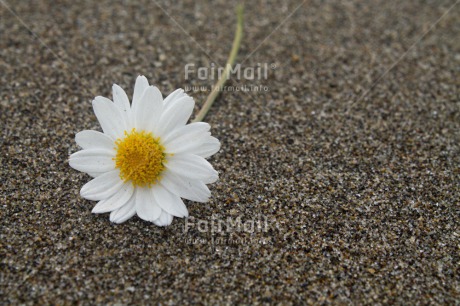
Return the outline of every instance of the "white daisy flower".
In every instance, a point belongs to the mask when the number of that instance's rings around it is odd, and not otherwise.
[[[76,134],[76,142],[83,150],[70,155],[69,163],[72,168],[89,174],[95,178],[81,188],[81,196],[89,200],[99,201],[91,212],[102,213],[110,212],[110,222],[122,223],[136,214],[142,219],[160,226],[165,226],[171,224],[173,217],[188,217],[188,210],[181,198],[199,202],[207,202],[211,194],[206,184],[215,182],[218,178],[218,174],[206,159],[220,150],[220,142],[211,136],[209,124],[202,122],[186,124],[194,108],[194,100],[181,89],[176,90],[163,100],[162,95],[156,86],[150,86],[145,76],[138,76],[135,85],[132,105],[123,89],[117,85],[113,85],[113,102],[109,99],[99,96],[94,99],[93,108],[103,131],[86,130]]]

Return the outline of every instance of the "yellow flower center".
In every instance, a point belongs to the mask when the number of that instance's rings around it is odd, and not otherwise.
[[[116,167],[120,169],[120,178],[125,181],[131,181],[134,186],[150,186],[157,183],[163,170],[165,169],[164,165],[166,162],[166,156],[164,147],[160,143],[160,138],[155,138],[152,134],[145,131],[138,132],[134,129],[129,133],[125,130],[125,137],[116,140],[116,157],[114,158]]]

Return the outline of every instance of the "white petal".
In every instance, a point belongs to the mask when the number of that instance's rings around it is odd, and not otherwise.
[[[106,199],[110,197],[118,191],[122,187],[123,183],[119,176],[119,171],[115,170],[113,171],[107,172],[101,175],[87,183],[83,186],[80,192],[81,196],[89,200],[93,200],[97,201]]]
[[[211,137],[209,132],[204,132],[206,133],[202,133],[194,134],[184,135],[175,139],[164,145],[166,153],[178,154],[183,153],[188,153],[192,150],[195,150],[202,146],[208,139],[210,137]]]
[[[126,93],[121,87],[116,84],[114,84],[112,88],[114,104],[120,108],[124,113],[128,113],[130,110],[130,104],[129,99]]]
[[[98,96],[93,101],[93,107],[94,111],[105,134],[109,136],[114,140],[123,136],[125,130],[127,130],[127,116],[123,114],[121,109],[108,99],[103,97]]]
[[[191,148],[188,153],[193,154],[200,156],[204,158],[207,158],[213,155],[219,151],[221,146],[219,140],[214,137],[210,136],[212,137],[209,137],[199,146]]]
[[[150,86],[145,90],[143,95],[136,105],[135,112],[135,120],[137,129],[142,130],[153,131],[158,123],[162,113],[163,107],[162,95],[158,88],[154,86]]]
[[[121,207],[116,210],[112,211],[110,214],[110,221],[119,224],[124,222],[132,217],[136,214],[135,203],[135,199],[134,194],[127,203]]]
[[[156,202],[151,192],[151,188],[143,187],[145,188],[137,188],[135,202],[137,215],[143,220],[152,222],[160,217],[162,210]]]
[[[107,199],[101,201],[93,208],[92,213],[101,213],[110,212],[115,210],[121,207],[126,204],[132,197],[134,192],[134,188],[131,182],[125,182],[122,186],[113,196]]]
[[[194,180],[190,182],[190,183],[193,189],[197,196],[198,197],[197,202],[206,202],[208,201],[210,196],[211,196],[211,192],[204,182],[198,180]]]
[[[161,185],[156,188],[154,188],[152,192],[155,199],[158,204],[163,210],[172,215],[178,217],[188,217],[188,211],[185,205],[178,195],[173,194],[162,186]]]
[[[199,202],[208,202],[211,193],[207,187],[202,181],[196,180],[192,180],[182,176],[173,174],[171,171],[166,171],[162,174],[161,183],[162,185],[171,192],[183,198],[194,201]]]
[[[186,136],[190,137],[194,135],[205,134],[210,131],[210,126],[208,123],[202,122],[193,122],[195,123],[188,124],[172,131],[167,131],[165,135],[164,134],[162,139],[164,144],[167,145],[172,141],[174,141],[178,138],[180,138]]]
[[[186,124],[192,113],[194,106],[194,100],[189,96],[187,96],[171,102],[169,108],[166,108],[162,114],[157,132],[157,136],[162,136],[166,134],[166,133]]]
[[[133,106],[136,105],[141,98],[144,93],[144,91],[150,86],[146,77],[139,75],[136,80],[134,89],[133,100],[132,102]]]
[[[210,128],[209,124],[201,122],[195,122],[176,129],[163,138],[163,143],[167,153],[172,153],[176,154],[181,153],[188,153],[198,155],[206,158],[216,153],[220,148],[220,142],[215,138],[210,136],[209,130]]]
[[[107,172],[88,172],[87,174],[94,178],[95,178],[102,175],[103,174]]]
[[[97,148],[101,148],[111,150],[109,149],[114,149],[115,145],[113,140],[107,135],[97,131],[91,130],[86,130],[76,133],[75,140],[78,145],[84,149]]]
[[[213,169],[212,165],[208,162],[202,157],[196,155],[188,154],[177,154],[169,157],[165,165],[167,169],[168,169],[175,173],[192,179],[196,179],[201,180],[205,183],[210,183],[215,182],[218,178],[218,173]]]
[[[170,225],[173,219],[173,216],[170,214],[164,211],[162,211],[161,216],[157,219],[152,222],[158,226],[166,226]]]
[[[110,171],[115,169],[115,162],[113,159],[115,156],[115,150],[97,149],[87,149],[76,152],[69,157],[69,165],[73,168],[79,171],[84,172],[105,172]]]
[[[165,105],[169,107],[170,103],[171,102],[173,101],[181,98],[187,96],[183,89],[176,89],[176,90],[167,96],[164,100],[164,105]]]

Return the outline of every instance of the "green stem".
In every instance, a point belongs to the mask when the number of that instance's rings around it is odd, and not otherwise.
[[[193,122],[197,122],[202,121],[208,112],[230,75],[230,71],[235,61],[239,49],[243,34],[243,5],[237,5],[237,27],[231,51],[221,78],[217,82],[212,88],[211,92],[207,98],[204,104],[199,112]]]

